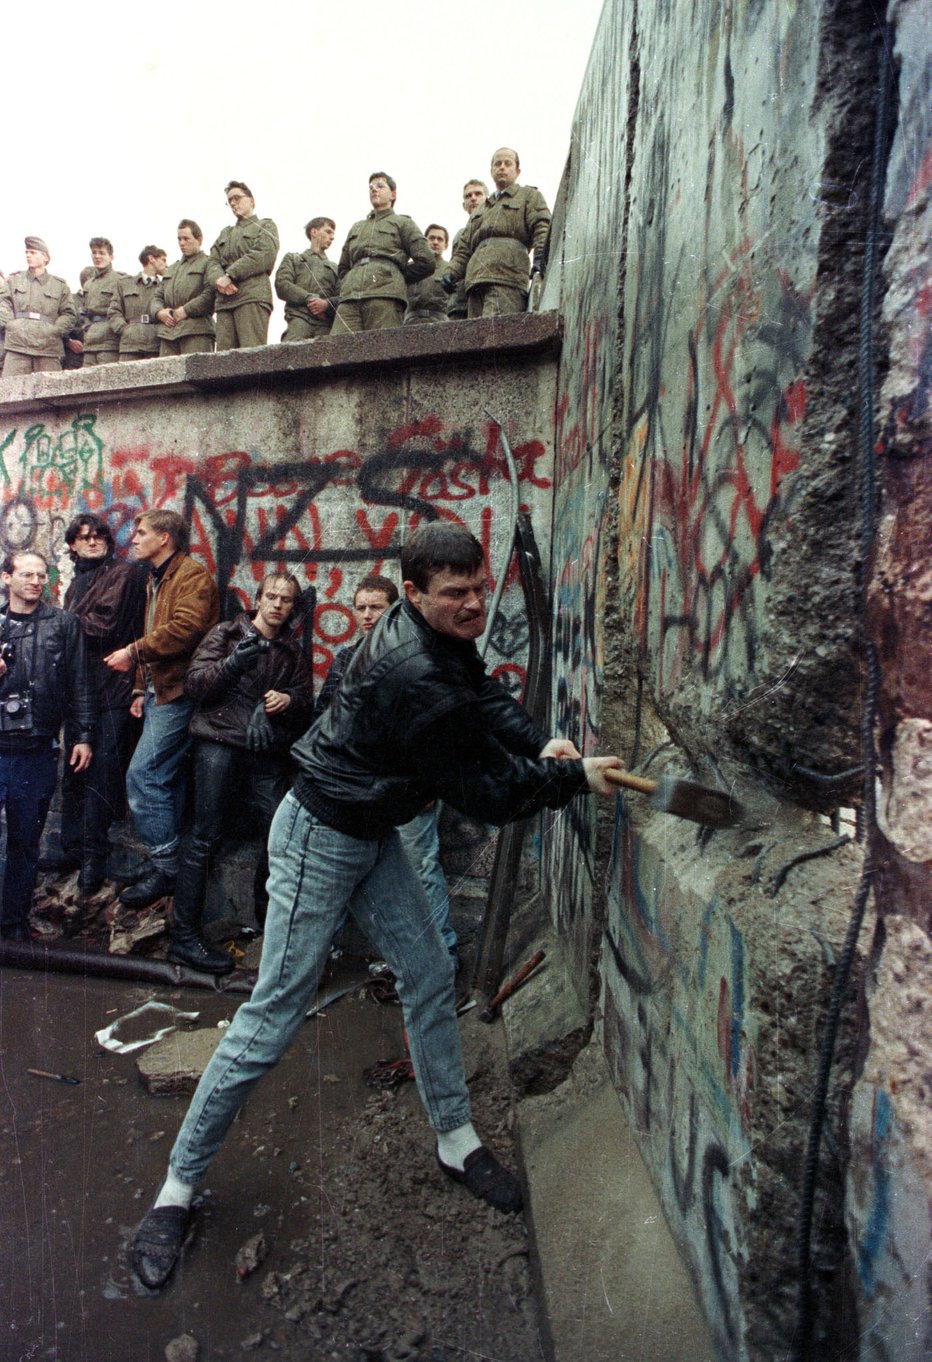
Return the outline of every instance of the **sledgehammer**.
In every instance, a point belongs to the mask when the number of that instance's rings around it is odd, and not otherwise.
[[[664,776],[658,781],[640,777],[619,769],[607,768],[601,772],[608,782],[648,795],[652,806],[660,811],[713,827],[725,827],[734,824],[742,815],[741,805],[725,792],[708,788],[692,781]]]

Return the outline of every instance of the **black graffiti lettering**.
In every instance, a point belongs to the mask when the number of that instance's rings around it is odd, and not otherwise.
[[[730,1341],[735,1342],[737,1335],[729,1295],[725,1285],[722,1263],[724,1229],[715,1201],[715,1178],[727,1181],[730,1175],[730,1167],[727,1155],[721,1145],[712,1142],[704,1153],[702,1167],[702,1199],[706,1236],[707,1250],[714,1284],[726,1333]]]

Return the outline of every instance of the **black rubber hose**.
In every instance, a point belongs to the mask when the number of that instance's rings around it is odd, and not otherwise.
[[[212,976],[166,962],[135,956],[120,956],[73,947],[45,946],[40,943],[4,941],[0,943],[0,966],[123,980],[129,982],[158,983],[173,987],[189,988],[241,995],[250,995],[256,980],[256,972],[238,970],[221,977]]]
[[[860,730],[862,760],[865,855],[844,942],[837,962],[820,1049],[813,1093],[799,1213],[797,1317],[790,1362],[810,1362],[814,1319],[811,1248],[819,1157],[826,1119],[829,1084],[841,1014],[849,985],[856,948],[870,893],[874,871],[872,839],[876,824],[874,722],[879,697],[880,669],[876,646],[868,639],[865,644],[867,675]],[[873,327],[882,193],[887,158],[888,124],[893,94],[892,31],[889,25],[883,27],[871,170],[869,208],[860,302],[858,367],[861,540],[860,579],[863,620],[867,589],[866,570],[875,535],[876,501]]]

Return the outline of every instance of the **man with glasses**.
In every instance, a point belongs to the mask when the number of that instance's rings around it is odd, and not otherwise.
[[[224,228],[211,248],[210,261],[221,273],[212,281],[216,294],[216,350],[221,350],[265,345],[272,306],[271,276],[279,249],[278,231],[272,219],[261,219],[256,215],[254,197],[246,184],[232,180],[225,189],[227,202],[236,220],[233,226]]]
[[[43,861],[41,866],[64,873],[79,870],[78,889],[87,896],[99,891],[106,874],[108,829],[122,808],[126,738],[133,695],[132,676],[111,670],[102,660],[108,653],[131,642],[143,632],[146,574],[142,567],[117,560],[111,528],[100,516],[86,512],[71,521],[64,535],[76,573],[64,596],[64,607],[79,619],[86,642],[89,679],[96,692],[100,716],[94,742],[94,764],[85,770],[66,766],[62,777],[61,856]],[[65,735],[66,747],[73,736],[66,722]]]
[[[77,618],[43,600],[49,568],[44,556],[30,549],[11,552],[3,561],[0,576],[8,594],[8,603],[0,618],[0,801],[6,809],[7,853],[0,913],[0,939],[30,941],[29,912],[35,885],[39,845],[55,784],[57,768],[57,736],[64,720],[74,741],[66,760],[75,771],[86,771],[92,759],[91,741],[96,719],[96,698],[87,674],[84,638]]]

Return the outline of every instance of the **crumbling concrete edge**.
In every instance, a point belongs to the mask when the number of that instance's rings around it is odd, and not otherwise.
[[[583,1354],[589,1362],[611,1362],[627,1354],[634,1328],[651,1356],[645,1327],[666,1338],[664,1362],[702,1362],[715,1356],[686,1262],[673,1239],[651,1179],[615,1091],[590,1010],[579,998],[561,941],[549,924],[543,927],[533,899],[525,904],[512,930],[509,973],[534,949],[546,950],[546,962],[502,1008],[506,1053],[515,1099],[515,1137],[525,1191],[525,1210],[539,1313],[540,1335],[548,1362],[574,1362]],[[674,1290],[665,1289],[666,1306],[653,1299],[647,1320],[640,1315],[648,1306],[641,1277],[646,1261],[652,1273],[659,1261]],[[532,922],[537,922],[532,941],[525,939]]]

